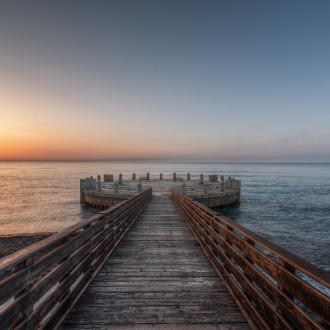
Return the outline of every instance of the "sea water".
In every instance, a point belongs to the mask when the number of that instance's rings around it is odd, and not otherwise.
[[[208,174],[216,174],[234,177],[242,181],[241,204],[224,208],[218,211],[225,216],[290,251],[325,269],[330,270],[330,164],[250,164],[228,163],[222,164],[212,163],[140,162],[0,162],[0,235],[41,232],[58,232],[94,214],[97,210],[85,205],[80,204],[80,196],[79,179],[100,174],[112,174],[116,177],[122,172],[124,178],[131,179],[132,173],[142,176],[149,172],[151,177],[158,178],[161,172],[165,178],[171,178],[173,171],[180,177],[190,173],[192,179],[197,179],[202,172],[206,178]]]

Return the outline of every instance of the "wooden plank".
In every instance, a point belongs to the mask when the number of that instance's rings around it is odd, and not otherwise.
[[[243,235],[248,237],[254,242],[267,250],[278,257],[285,258],[290,265],[304,273],[328,288],[330,288],[330,273],[312,264],[306,260],[286,250],[255,233],[238,224],[231,220],[219,215],[214,211],[197,202],[190,199],[188,202],[190,205],[193,204],[199,208],[203,212],[235,228],[239,232]]]
[[[116,244],[110,243],[104,248],[104,253],[97,257],[96,261],[91,266],[88,271],[69,295],[64,299],[61,302],[54,312],[50,316],[46,322],[45,325],[46,328],[52,328],[55,326],[57,327],[63,320],[85,290],[91,281],[96,275],[100,269],[100,268],[114,250],[117,245],[125,235],[130,226],[141,212],[150,199],[151,193],[150,190],[145,192],[146,193],[140,196],[140,200],[138,207],[135,207],[133,211],[125,218],[127,219],[123,222],[127,222],[127,228],[118,233],[114,239]],[[97,251],[96,253],[96,249],[93,253],[95,258]]]
[[[31,266],[29,267],[24,269],[13,275],[7,279],[3,280],[0,284],[0,305],[4,303],[32,283],[31,274]]]
[[[254,326],[256,326],[261,329],[269,329],[269,327],[255,309],[248,298],[245,294],[237,284],[226,269],[215,256],[209,246],[204,240],[202,235],[203,235],[193,221],[188,215],[187,210],[180,204],[179,200],[176,200],[178,206],[180,210],[185,218],[188,225],[201,245],[205,253],[218,273],[220,277],[226,281],[228,287],[232,290],[232,294],[236,297],[238,301],[254,322]]]
[[[33,328],[38,325],[54,306],[59,303],[61,307],[64,301],[70,301],[75,299],[76,295],[80,292],[77,288],[90,280],[89,273],[93,273],[103,261],[108,252],[113,249],[119,239],[125,234],[126,230],[150,199],[151,191],[149,190],[118,206],[111,208],[103,213],[92,217],[70,228],[54,238],[35,246],[35,250],[28,249],[24,258],[22,253],[4,259],[2,271],[19,260],[16,272],[9,278],[4,280],[0,285],[2,292],[1,298],[5,301],[13,295],[22,294],[0,313],[0,325],[5,328],[9,328],[16,324],[17,328]],[[26,260],[32,260],[31,257],[42,250],[45,246],[50,248],[50,242],[55,242],[55,249],[31,266],[27,264],[19,267]],[[55,323],[63,316],[57,313],[61,308],[56,307],[55,312],[57,317],[51,318]],[[71,285],[82,276],[77,286],[72,290]],[[42,297],[43,301],[33,311],[33,307]],[[65,308],[71,308],[70,304]],[[26,316],[29,310],[30,315]]]
[[[206,231],[211,234],[215,241],[223,247],[225,252],[232,258],[236,261],[236,262],[244,271],[245,276],[247,276],[250,280],[254,280],[255,282],[263,291],[277,306],[281,306],[279,311],[294,323],[298,323],[303,327],[307,326],[311,328],[317,327],[317,325],[301,310],[289,299],[281,292],[272,283],[247,261],[230,245],[224,240],[217,236],[215,232],[209,227],[205,226]],[[219,247],[213,245],[213,251],[223,260],[225,255],[217,248]],[[234,271],[234,274],[237,278],[238,273]],[[204,221],[200,219],[200,223]]]
[[[174,207],[168,208],[164,206],[172,204],[170,197],[153,197],[151,202],[135,223],[118,248],[89,286],[66,319],[63,324],[63,328],[69,326],[78,328],[88,324],[93,327],[98,324],[109,325],[123,325],[129,322],[133,324],[147,324],[158,319],[160,323],[166,323],[170,320],[172,325],[189,323],[208,324],[212,322],[216,324],[230,324],[234,323],[247,324],[244,317],[205,256],[203,254],[179,213]],[[161,210],[162,217],[153,207],[154,201]],[[167,215],[171,216],[171,223],[164,224]],[[145,213],[158,213],[154,215],[145,217]],[[94,317],[87,311],[95,310]],[[175,211],[176,215],[172,216]]]
[[[274,278],[291,297],[296,297],[317,314],[330,324],[329,311],[330,302],[328,298],[295,275],[290,271],[295,269],[285,257],[280,257],[289,268],[289,270],[264,255],[253,246],[257,243],[249,237],[245,236],[246,241],[232,232],[238,228],[232,223],[220,224],[221,219],[204,207],[180,194],[173,192],[178,206],[191,228],[200,239],[200,242],[208,252],[211,259],[214,253],[225,265],[219,264],[219,268],[222,272],[225,267],[229,273],[233,274],[247,295],[245,299],[253,301],[257,304],[258,311],[262,313],[264,318],[269,322],[277,327],[290,327],[282,317],[283,314],[295,327],[298,323],[301,327],[318,329],[320,328],[294,301],[287,296],[261,273],[253,264],[254,262]],[[268,303],[258,291],[260,289],[276,304],[278,312]],[[240,291],[226,273],[223,272],[238,296],[242,295]],[[253,306],[246,306],[254,320],[259,323]],[[233,248],[232,244],[236,245],[241,252],[240,253]],[[258,290],[255,289],[252,281],[258,285]],[[218,264],[218,258],[213,261]],[[318,282],[323,283],[324,278]],[[239,270],[236,265],[240,266]]]
[[[171,323],[158,324],[156,329],[163,330],[169,330],[167,329],[176,330],[219,330],[217,329],[224,330],[241,330],[250,329],[249,325],[245,323],[239,322],[230,322],[230,324],[217,323],[209,324],[203,324],[199,323],[193,324],[185,324],[181,323],[177,324]],[[114,325],[107,324],[106,327],[107,330],[132,330],[132,325],[129,324],[125,325],[118,324]],[[152,324],[145,324],[134,324],[134,330],[154,330],[156,325]],[[88,329],[90,330],[91,326],[87,324],[88,325],[81,325],[77,326],[74,324],[69,324],[68,326],[64,325],[61,327],[64,329],[82,329],[80,330]],[[97,325],[93,324],[93,329],[104,329],[104,325]]]

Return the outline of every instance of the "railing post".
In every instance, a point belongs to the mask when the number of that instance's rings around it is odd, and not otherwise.
[[[108,174],[104,174],[104,182],[113,182],[113,175]]]
[[[164,179],[163,178],[163,176],[161,172],[160,174],[160,180]]]
[[[140,181],[137,185],[137,192],[140,193],[142,192],[142,184]]]
[[[30,266],[34,263],[34,256],[32,256],[19,263],[15,266],[15,272],[18,272]],[[29,305],[20,319],[20,320],[17,321],[15,325],[17,325],[23,321],[21,320],[23,320],[28,317],[28,316],[33,310],[33,306],[31,305]],[[29,283],[25,288],[15,295],[15,299],[19,297],[29,290],[33,287],[33,283]],[[30,275],[31,277],[31,272]]]
[[[244,240],[250,245],[254,247],[255,245],[254,241],[253,241],[247,237],[245,236]],[[245,255],[244,254],[244,258],[251,264],[253,264],[253,262],[250,258]],[[247,274],[245,269],[244,268],[244,273],[247,278],[252,282],[252,280]]]
[[[204,193],[207,194],[209,193],[209,184],[206,182],[204,185]]]
[[[225,180],[223,175],[221,175],[220,180],[220,189],[223,193],[225,190]]]
[[[292,299],[294,298],[286,289],[287,286],[283,279],[283,277],[279,276],[278,284],[278,288],[289,298]],[[285,269],[293,274],[295,274],[295,268],[289,264],[284,260],[281,258],[279,258],[279,265]]]
[[[132,180],[136,180],[136,175],[137,174],[133,173],[132,178]]]
[[[101,175],[98,175],[97,178],[97,191],[101,191]]]
[[[190,181],[190,173],[187,173],[187,181]]]
[[[232,243],[226,234],[225,239],[225,241],[230,245],[232,246]],[[226,225],[227,230],[233,232],[233,229],[230,225],[226,224],[225,227]],[[226,254],[231,261],[231,256],[226,250]]]
[[[186,183],[182,183],[182,194],[185,195],[186,195]]]
[[[114,193],[117,194],[118,192],[118,188],[119,184],[117,180],[116,183],[115,181],[113,188],[114,186]]]
[[[80,179],[80,202],[83,203],[85,202],[85,198],[83,192],[84,190],[95,189],[96,189],[96,179],[93,179],[92,175],[91,177],[84,179]]]

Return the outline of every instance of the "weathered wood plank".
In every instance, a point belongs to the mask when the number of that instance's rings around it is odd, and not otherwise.
[[[330,299],[295,274],[296,268],[309,276],[323,285],[329,275],[321,269],[317,270],[313,264],[310,268],[307,262],[303,262],[298,258],[289,253],[281,253],[285,250],[263,239],[257,241],[258,235],[249,235],[249,231],[227,219],[217,216],[217,214],[198,203],[172,190],[172,194],[181,212],[215,267],[224,278],[259,327],[264,328],[271,324],[277,328],[283,328],[297,327],[319,329],[320,325],[305,312],[303,308],[292,299],[294,297],[303,303],[317,315],[330,324]],[[257,249],[256,245],[268,251],[274,256],[280,257],[278,263]],[[273,280],[269,280],[266,273],[273,277]],[[323,274],[319,279],[316,273]],[[296,262],[300,263],[298,267],[294,267]],[[324,286],[329,287],[329,282]],[[291,326],[286,322],[291,321]],[[266,294],[268,299],[263,298]]]
[[[245,322],[231,322],[224,324],[220,323],[206,324],[183,324],[181,323],[177,324],[171,323],[157,324],[156,328],[154,324],[134,324],[134,330],[146,330],[150,329],[155,330],[153,329],[166,330],[170,329],[173,330],[239,330],[251,329]],[[106,325],[106,330],[132,330],[133,325],[129,324],[125,325],[117,324],[115,325]],[[80,329],[82,330],[87,329],[91,329],[91,325],[81,325],[77,326],[74,324],[67,325],[63,325],[62,328],[65,329]],[[97,325],[93,324],[93,329],[104,329],[104,325]]]
[[[247,322],[200,248],[180,214],[168,197],[153,197],[152,201],[146,208],[115,252],[89,286],[63,324],[63,328],[70,327],[77,328],[89,325],[93,327],[101,324],[105,326],[131,324],[169,324],[173,325],[180,324],[211,324],[223,325],[238,324],[246,326]],[[170,218],[170,222],[165,221]]]
[[[85,286],[95,275],[99,267],[124,235],[126,231],[151,198],[151,189],[104,211],[76,225],[57,235],[51,237],[13,255],[0,259],[3,267],[0,271],[4,272],[11,267],[15,267],[13,275],[4,279],[0,285],[1,302],[5,302],[14,296],[14,300],[0,312],[0,328],[7,329],[14,327],[18,329],[35,328],[41,323],[45,327],[54,328],[66,312],[72,308],[72,303],[81,293]],[[53,248],[49,253],[40,259],[37,254],[46,248]]]

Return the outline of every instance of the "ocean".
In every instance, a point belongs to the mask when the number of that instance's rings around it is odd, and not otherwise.
[[[17,162],[1,161],[0,166],[0,235],[42,232],[54,232],[62,230],[94,214],[97,210],[85,205],[80,204],[79,179],[100,174],[113,174],[117,176],[122,172],[124,178],[130,178],[134,171],[139,177],[147,172],[153,177],[158,178],[160,173],[170,178],[174,171],[179,176],[184,176],[189,172],[192,178],[199,178],[199,174],[216,174],[233,177],[242,181],[241,204],[224,208],[217,211],[225,216],[277,244],[324,269],[330,270],[330,164],[252,164],[230,163],[194,163],[172,162]]]

